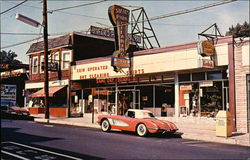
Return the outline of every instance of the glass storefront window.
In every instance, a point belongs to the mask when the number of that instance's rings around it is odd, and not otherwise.
[[[149,85],[151,86],[138,86],[135,88],[140,90],[140,97],[141,95],[140,104],[140,108],[143,109],[145,107],[153,107],[153,86]]]
[[[174,101],[175,97],[174,85],[172,84],[158,84],[160,85],[155,85],[155,107],[160,108],[161,108],[161,116],[174,116]]]
[[[190,81],[190,74],[189,73],[187,74],[179,74],[178,79],[179,77],[179,82]]]
[[[192,73],[192,81],[196,81],[205,80],[205,72],[201,72],[197,73]]]
[[[201,116],[214,117],[215,117],[218,111],[223,109],[222,98],[222,83],[221,81],[219,82],[215,82],[214,81],[213,86],[206,87],[202,87],[202,93],[200,101],[201,101]]]
[[[211,72],[207,72],[207,80],[218,80],[222,79],[222,75],[221,71],[213,71]]]

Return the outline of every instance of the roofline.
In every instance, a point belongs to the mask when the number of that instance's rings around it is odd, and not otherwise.
[[[142,55],[153,54],[167,52],[176,51],[186,49],[196,48],[197,46],[197,42],[199,41],[194,41],[196,42],[193,42],[181,44],[170,46],[163,47],[159,48],[150,49],[139,51],[134,52],[134,56],[138,56]],[[227,36],[225,37],[219,38],[217,42],[217,44],[228,43],[233,41],[233,37],[231,36]]]
[[[71,43],[70,45],[58,46],[60,47],[52,48],[48,49],[48,51],[49,51],[62,48],[65,47],[72,47]],[[27,56],[37,53],[43,53],[44,51],[45,50],[42,50],[34,52],[26,53]]]

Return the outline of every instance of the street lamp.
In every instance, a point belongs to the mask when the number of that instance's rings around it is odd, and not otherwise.
[[[43,26],[44,46],[44,89],[45,95],[44,99],[45,111],[45,119],[49,120],[49,114],[48,99],[49,95],[48,75],[48,32],[47,15],[47,0],[43,0],[43,23],[42,25],[38,22],[34,20],[20,14],[17,14],[15,18],[23,22],[32,26],[37,27],[40,25]],[[47,122],[49,122],[48,120]]]

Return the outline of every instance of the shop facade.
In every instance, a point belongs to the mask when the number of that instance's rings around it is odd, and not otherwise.
[[[97,113],[106,112],[121,115],[129,108],[143,109],[152,110],[156,116],[167,117],[199,117],[214,118],[219,110],[229,110],[233,117],[234,128],[242,128],[236,119],[240,121],[238,116],[237,95],[231,93],[238,89],[235,84],[235,77],[238,73],[235,69],[235,59],[233,58],[235,53],[233,37],[225,37],[216,41],[215,48],[215,54],[212,58],[199,55],[197,49],[197,42],[174,46],[134,52],[131,63],[132,67],[129,69],[123,69],[123,72],[116,73],[110,65],[110,57],[103,57],[77,61],[72,67],[72,75],[71,79],[74,87],[72,89],[76,94],[74,101],[84,113],[89,113],[93,111]],[[244,117],[249,117],[249,111],[245,105],[244,112]],[[240,54],[245,54],[249,56],[249,51],[245,50],[241,50]],[[241,130],[246,133],[247,123],[244,123],[245,129]],[[244,45],[249,46],[249,39]],[[244,73],[245,77],[250,73]],[[247,118],[243,119],[247,122]]]
[[[84,34],[80,32],[75,32],[73,33],[52,38],[48,40],[49,45],[48,66],[49,76],[48,74],[49,84],[49,105],[51,116],[61,117],[80,116],[82,115],[82,111],[77,109],[77,104],[74,103],[76,95],[76,93],[71,90],[75,87],[71,81],[71,65],[80,60],[106,56],[111,54],[114,50],[114,39],[95,35],[88,34]],[[25,105],[30,108],[30,112],[36,114],[44,113],[44,55],[43,51],[44,46],[43,41],[31,44],[31,45],[27,53],[29,57],[29,64],[30,68],[29,73],[29,79],[25,83],[25,90],[26,94]],[[135,45],[130,45],[129,48],[131,51],[136,49]],[[97,46],[104,46],[101,48],[95,46]]]

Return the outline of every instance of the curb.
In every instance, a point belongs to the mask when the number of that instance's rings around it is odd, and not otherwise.
[[[187,139],[201,141],[212,142],[225,144],[234,145],[246,146],[250,147],[250,144],[247,142],[243,140],[238,140],[234,138],[230,137],[226,138],[222,137],[211,136],[203,135],[201,137],[201,134],[186,132],[181,130],[182,134],[183,133],[181,137],[184,139]],[[34,120],[35,122],[44,123],[56,124],[65,125],[75,126],[82,127],[95,128],[99,128],[101,127],[97,124],[91,124],[81,123],[66,121],[57,120],[49,119],[49,120],[41,118],[35,118]]]

